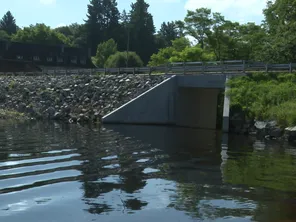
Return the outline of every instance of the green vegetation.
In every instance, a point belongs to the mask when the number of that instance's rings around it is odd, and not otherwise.
[[[277,0],[268,2],[263,12],[265,18],[260,25],[252,23],[241,24],[237,22],[228,20],[220,13],[214,12],[207,8],[200,8],[189,10],[183,20],[164,22],[156,33],[153,17],[149,10],[150,5],[143,0],[135,0],[128,12],[124,11],[120,13],[118,9],[116,0],[89,0],[86,17],[82,24],[74,23],[70,25],[53,29],[43,24],[37,24],[22,28],[18,27],[12,13],[8,11],[0,21],[0,39],[27,42],[47,44],[62,44],[73,46],[90,48],[94,63],[101,68],[109,57],[119,51],[132,51],[139,55],[145,65],[161,65],[168,62],[183,62],[200,60],[204,61],[211,60],[250,60],[277,63],[288,63],[296,61],[296,56],[294,52],[296,47],[295,26],[296,10],[289,10],[295,7],[296,0]],[[175,47],[182,42],[181,48]]]
[[[92,58],[93,63],[98,67],[103,68],[101,67],[109,68],[130,67],[141,67],[143,66],[143,62],[139,56],[134,52],[121,52],[117,51],[117,43],[113,40],[115,39],[110,39],[107,41],[99,44],[97,50],[96,56]]]
[[[43,24],[35,24],[37,25],[32,25],[29,27],[25,27],[24,29],[20,30],[14,35],[12,36],[11,40],[21,42],[33,43],[44,44],[52,44],[56,45],[63,44],[70,46],[72,45],[70,39],[68,38],[63,34],[54,30],[53,30],[49,27]]]
[[[97,48],[97,51],[96,56],[92,59],[96,62],[94,64],[98,67],[105,67],[105,64],[109,57],[117,52],[117,46],[116,42],[112,39],[109,39],[108,41],[100,43]]]
[[[281,127],[296,125],[296,86],[294,82],[296,81],[296,73],[283,73],[279,74],[271,73],[255,73],[248,76],[234,78],[229,81],[230,91],[228,92],[231,98],[231,107],[241,109],[251,118],[255,118],[258,120],[276,120]]]
[[[110,68],[114,67],[116,68],[129,66],[127,67],[141,67],[143,66],[143,62],[139,56],[134,52],[118,52],[110,56],[106,62],[105,65],[106,68]],[[127,64],[128,61],[128,65]],[[128,60],[127,59],[128,57]]]
[[[212,53],[207,52],[204,50],[198,45],[192,46],[191,45],[188,39],[184,37],[173,40],[172,41],[172,46],[166,48],[160,49],[158,53],[152,55],[150,61],[148,65],[151,66],[157,66],[162,65],[169,62],[180,62],[201,61],[209,61],[214,59],[214,54]]]
[[[16,112],[18,111],[0,109],[0,120],[21,120],[25,119],[25,115],[22,113]]]

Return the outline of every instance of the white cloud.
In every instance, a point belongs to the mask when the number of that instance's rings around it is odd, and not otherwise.
[[[266,7],[266,0],[187,0],[185,5],[185,9],[189,10],[193,10],[203,7],[212,9],[213,12],[219,12],[223,14],[226,18],[234,21],[245,22],[255,22],[260,23],[263,18],[262,10]]]
[[[56,0],[40,0],[40,3],[46,5],[51,5],[56,3]]]

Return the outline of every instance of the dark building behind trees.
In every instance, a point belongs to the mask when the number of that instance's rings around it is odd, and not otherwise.
[[[8,64],[13,64],[18,67],[22,67],[16,64],[33,64],[40,67],[50,67],[79,68],[90,68],[94,67],[91,61],[90,52],[88,49],[81,48],[69,47],[61,45],[51,45],[39,44],[27,43],[4,41],[0,41],[0,56],[2,67],[0,67],[0,71],[15,71],[15,69]],[[5,67],[4,64],[6,60],[7,65]],[[16,71],[22,71],[21,69]]]

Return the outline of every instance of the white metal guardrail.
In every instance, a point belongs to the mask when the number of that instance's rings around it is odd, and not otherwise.
[[[275,72],[279,71],[286,72],[292,72],[296,70],[296,63],[284,64],[269,64],[257,62],[249,62],[241,60],[234,60],[230,61],[222,61],[200,62],[186,62],[170,63],[162,66],[152,67],[140,67],[128,68],[124,67],[120,68],[106,68],[84,69],[58,69],[60,68],[52,69],[45,69],[41,72],[10,72],[0,73],[0,75],[66,75],[70,75],[89,74],[91,75],[99,73],[104,74],[153,74],[159,73],[172,74],[191,74],[206,73],[210,74],[221,73],[228,73],[226,74],[236,73],[234,74],[244,73],[248,71],[254,71]]]

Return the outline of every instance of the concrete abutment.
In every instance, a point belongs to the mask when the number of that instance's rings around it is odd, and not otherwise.
[[[178,126],[208,129],[216,129],[217,115],[217,108],[218,96],[221,90],[227,90],[226,83],[228,77],[224,74],[219,74],[215,75],[201,75],[179,76],[173,75],[161,83],[134,99],[105,116],[102,119],[103,123],[120,124],[136,124],[159,125],[174,125]],[[223,132],[228,132],[229,124],[229,99],[225,92],[223,115]]]

